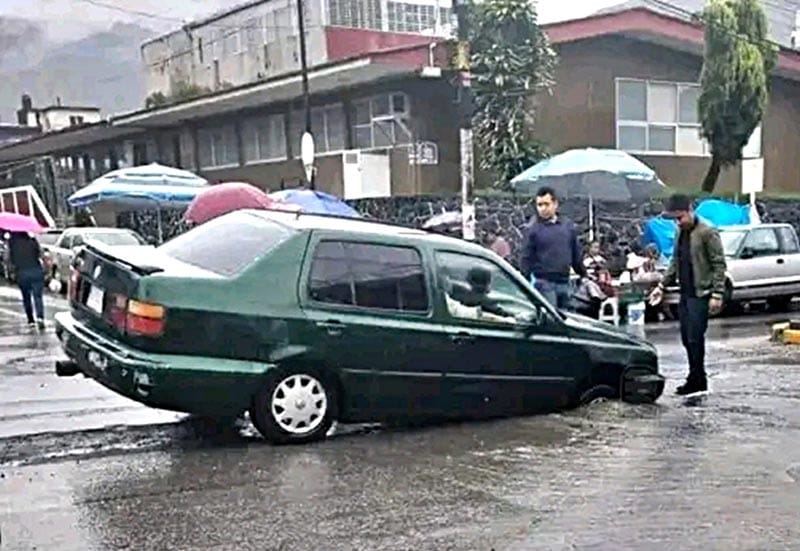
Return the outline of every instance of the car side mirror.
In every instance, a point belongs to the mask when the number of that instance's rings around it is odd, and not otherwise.
[[[740,258],[745,259],[750,259],[755,257],[755,252],[752,248],[748,247],[747,247],[742,250],[742,251],[740,255]]]
[[[523,315],[517,317],[518,324],[526,334],[532,334],[538,329],[546,325],[547,321],[547,317],[542,310],[537,308],[535,310]]]

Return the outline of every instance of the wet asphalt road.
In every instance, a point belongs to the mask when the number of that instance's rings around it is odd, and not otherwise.
[[[768,343],[769,324],[780,316],[749,316],[711,322],[708,357],[712,394],[700,403],[688,404],[671,394],[686,371],[674,324],[648,327],[648,337],[659,346],[663,371],[670,379],[667,392],[656,406],[634,406],[613,402],[599,403],[565,414],[399,431],[347,427],[324,443],[302,447],[272,447],[261,442],[249,426],[225,435],[211,433],[196,420],[140,407],[82,378],[56,379],[51,364],[59,352],[54,335],[27,333],[20,318],[9,314],[17,305],[0,290],[0,550],[56,549],[62,551],[123,549],[386,550],[800,550],[800,365],[800,349]],[[64,308],[63,302],[53,301],[50,308]]]

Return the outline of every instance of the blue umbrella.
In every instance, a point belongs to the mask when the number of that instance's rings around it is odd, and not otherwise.
[[[268,195],[276,200],[294,204],[300,206],[304,212],[314,214],[322,214],[360,218],[360,213],[340,199],[332,195],[320,191],[298,188],[300,189],[290,189],[274,192]]]
[[[73,207],[86,207],[102,203],[137,208],[155,208],[159,211],[158,216],[159,242],[163,241],[160,210],[164,206],[186,206],[202,191],[208,187],[208,181],[187,171],[152,163],[148,165],[119,169],[108,173],[94,180],[88,185],[72,194],[66,201]]]
[[[593,203],[595,199],[624,202],[641,202],[649,199],[665,188],[653,169],[627,153],[619,150],[587,148],[569,150],[553,157],[542,161],[531,167],[512,179],[511,184],[516,191],[533,192],[544,186],[551,187],[561,200],[576,197],[589,197],[589,216],[590,240],[594,240],[594,222]]]
[[[636,201],[650,198],[666,187],[659,179],[654,170],[627,153],[619,150],[586,148],[570,150],[540,162],[521,173],[510,182],[516,191],[534,191],[542,186],[551,187],[561,198],[582,197],[612,201]]]
[[[121,169],[110,172],[94,180],[88,185],[72,194],[67,200],[72,207],[83,207],[101,203],[109,203],[137,208],[157,206],[185,205],[191,202],[197,194],[208,186],[208,181],[190,172],[153,163],[149,165]]]

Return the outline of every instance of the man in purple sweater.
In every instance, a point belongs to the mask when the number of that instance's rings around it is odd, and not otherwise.
[[[571,300],[570,267],[582,278],[588,276],[582,261],[582,254],[577,235],[577,229],[572,222],[557,215],[559,202],[554,191],[548,187],[543,187],[538,190],[536,198],[538,216],[537,220],[528,226],[521,252],[521,271],[526,278],[532,281],[539,292],[552,304],[560,309],[569,309]]]

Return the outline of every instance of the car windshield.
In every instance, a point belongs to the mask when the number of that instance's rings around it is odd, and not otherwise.
[[[740,230],[725,230],[720,232],[720,237],[725,255],[731,257],[736,255],[747,233],[746,231]]]
[[[92,233],[85,235],[85,241],[98,241],[109,246],[133,246],[146,244],[145,241],[136,234],[132,232],[111,232],[107,233]]]
[[[293,235],[295,230],[259,216],[242,213],[238,213],[217,218],[200,225],[160,246],[159,251],[182,262],[225,276],[233,276],[239,273]]]

